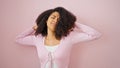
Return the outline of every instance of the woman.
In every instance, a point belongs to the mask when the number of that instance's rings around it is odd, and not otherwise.
[[[47,10],[40,14],[36,20],[36,25],[35,25],[29,29],[17,36],[16,41],[18,43],[26,45],[32,45],[36,47],[38,55],[40,60],[41,68],[68,68],[70,55],[71,50],[73,46],[77,43],[83,42],[86,41],[95,39],[100,37],[101,34],[94,29],[85,25],[75,22],[76,21],[76,17],[70,12],[64,8],[62,7],[55,7],[57,8]]]

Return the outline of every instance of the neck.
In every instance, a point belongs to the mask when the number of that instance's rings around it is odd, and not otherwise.
[[[56,33],[48,29],[46,39],[50,39],[48,40],[52,39],[56,39],[55,34]]]

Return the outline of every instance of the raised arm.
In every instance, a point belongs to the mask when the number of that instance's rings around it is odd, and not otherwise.
[[[35,45],[34,40],[35,42],[35,35],[34,34],[36,27],[35,25],[34,27],[32,27],[26,30],[20,34],[16,37],[15,42],[20,44],[27,45]]]
[[[71,40],[75,42],[74,43],[82,42],[86,41],[95,40],[93,39],[98,39],[101,35],[101,33],[90,27],[86,25],[82,24],[76,22],[75,25],[76,25],[72,35],[74,35],[73,38],[75,40]]]

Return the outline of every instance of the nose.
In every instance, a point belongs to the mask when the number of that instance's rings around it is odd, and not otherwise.
[[[56,18],[53,20],[56,24],[58,22],[58,18]]]

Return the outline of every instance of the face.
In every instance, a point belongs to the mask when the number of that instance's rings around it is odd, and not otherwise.
[[[54,12],[48,17],[47,24],[48,30],[55,31],[56,24],[57,24],[60,16],[58,12],[56,11]]]

